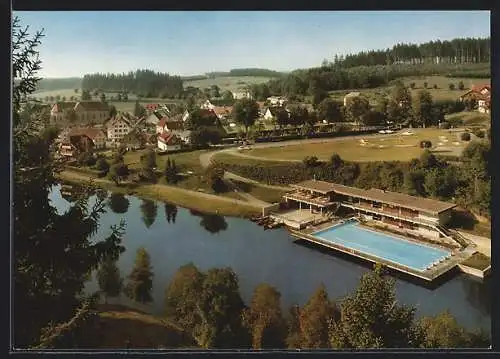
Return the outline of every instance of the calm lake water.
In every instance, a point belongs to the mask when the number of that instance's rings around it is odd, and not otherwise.
[[[295,242],[285,229],[266,230],[251,221],[235,218],[194,214],[189,210],[159,202],[149,201],[130,196],[114,196],[113,201],[101,218],[99,231],[96,236],[101,238],[110,232],[110,226],[119,223],[123,218],[126,222],[126,231],[123,242],[126,250],[120,257],[118,265],[124,277],[130,272],[134,264],[136,250],[143,246],[150,254],[154,273],[153,296],[154,302],[147,307],[152,313],[161,314],[163,310],[164,292],[172,276],[180,266],[192,262],[202,271],[215,267],[230,267],[238,274],[241,296],[248,303],[254,288],[262,281],[274,286],[281,292],[284,309],[293,304],[303,305],[320,283],[324,283],[332,299],[341,298],[356,288],[361,275],[368,271],[370,267],[332,253]],[[396,279],[397,298],[401,303],[416,306],[418,315],[434,315],[447,309],[456,317],[459,323],[471,329],[480,327],[489,332],[491,327],[490,282],[481,283],[465,275],[457,274],[433,290],[402,279]],[[71,205],[56,186],[50,196],[51,202],[62,213]],[[93,279],[87,286],[88,292],[98,289]],[[91,197],[89,205],[96,199]]]

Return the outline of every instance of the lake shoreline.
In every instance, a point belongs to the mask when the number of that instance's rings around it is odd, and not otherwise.
[[[57,178],[67,182],[78,184],[87,184],[96,187],[107,189],[111,191],[143,198],[167,202],[187,209],[200,211],[209,214],[215,214],[224,216],[244,218],[248,219],[261,214],[261,208],[252,205],[239,200],[214,195],[161,184],[133,184],[125,183],[118,186],[111,181],[105,178],[99,178],[66,169],[55,176]]]

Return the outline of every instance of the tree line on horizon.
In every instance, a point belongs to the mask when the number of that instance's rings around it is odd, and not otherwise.
[[[90,90],[99,89],[105,91],[118,91],[122,92],[133,93],[140,97],[145,97],[178,98],[183,91],[183,82],[180,76],[173,76],[166,73],[158,72],[145,69],[132,71],[125,74],[103,73],[86,74],[82,80],[82,90]]]
[[[335,55],[333,62],[331,64],[326,59],[323,64],[337,66],[344,68],[348,68],[362,66],[387,65],[396,64],[437,64],[441,63],[452,64],[489,63],[491,55],[491,37],[484,38],[456,38],[449,41],[436,40],[418,44],[406,43],[399,43],[390,48],[383,50],[378,50],[362,51],[354,54],[340,55]]]

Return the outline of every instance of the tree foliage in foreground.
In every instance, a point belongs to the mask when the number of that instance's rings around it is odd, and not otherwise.
[[[376,266],[374,271],[364,275],[361,279],[358,287],[355,292],[344,299],[341,305],[341,316],[339,321],[332,324],[330,336],[331,346],[334,348],[363,349],[388,348],[414,348],[420,346],[420,339],[414,323],[415,308],[399,305],[395,299],[394,280],[384,277],[381,266]]]
[[[41,136],[42,125],[35,114],[28,123],[19,117],[20,101],[35,90],[38,79],[36,75],[41,63],[38,57],[38,47],[41,43],[42,33],[37,31],[33,37],[16,17],[12,25],[13,107],[13,165],[14,169],[13,184],[14,188],[13,199],[13,276],[14,286],[13,339],[15,348],[52,345],[43,338],[57,338],[60,334],[55,330],[57,324],[70,321],[78,316],[77,310],[85,299],[83,292],[84,284],[92,270],[96,270],[105,258],[117,258],[124,248],[120,245],[124,224],[112,228],[106,239],[90,238],[96,234],[99,218],[104,211],[104,199],[97,198],[96,203],[90,208],[85,198],[80,198],[63,214],[59,214],[49,201],[49,194],[56,181],[54,174],[61,167],[53,159],[49,150],[52,143]],[[57,339],[51,339],[51,343],[56,343]]]

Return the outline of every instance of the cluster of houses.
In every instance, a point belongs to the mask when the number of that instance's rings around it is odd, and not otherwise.
[[[63,102],[53,105],[51,111],[51,123],[68,123],[69,125],[61,131],[57,140],[60,155],[67,158],[74,158],[79,154],[93,149],[116,148],[123,144],[130,148],[136,149],[146,145],[156,145],[160,151],[175,151],[180,149],[182,145],[189,144],[190,132],[184,129],[183,115],[171,115],[169,109],[165,106],[154,104],[146,105],[146,115],[139,118],[128,113],[118,113],[110,118],[108,105],[102,102],[92,101],[82,101],[77,103]],[[67,116],[76,116],[72,122]],[[74,111],[74,115],[69,115],[69,110]],[[82,123],[88,124],[84,127]]]
[[[477,104],[477,108],[479,112],[489,114],[491,109],[491,85],[481,85],[479,86],[472,86],[471,90],[461,96],[460,99],[461,101],[470,100],[474,100]]]

